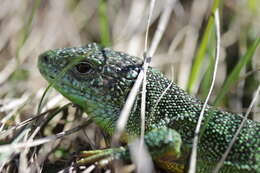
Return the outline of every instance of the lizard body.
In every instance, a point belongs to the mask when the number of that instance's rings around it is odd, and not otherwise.
[[[130,90],[142,66],[143,61],[136,57],[121,52],[117,52],[107,48],[103,48],[94,43],[82,47],[74,48],[66,48],[47,51],[39,56],[38,66],[41,73],[49,82],[53,83],[53,87],[74,103],[78,105],[109,135],[113,135],[118,117]],[[184,91],[165,77],[158,71],[149,67],[147,75],[146,117],[145,124],[145,142],[155,162],[164,169],[171,172],[184,172],[187,168],[190,151],[196,125],[202,106],[202,102]],[[198,165],[197,172],[211,172],[214,167],[225,151],[242,120],[242,116],[237,114],[222,111],[207,105],[204,119],[212,115],[201,138],[198,147]],[[230,152],[220,172],[260,172],[260,123],[251,120],[247,120]],[[126,136],[124,140],[128,143],[133,139],[140,135],[140,108],[141,98],[139,94],[130,115],[125,132]],[[80,56],[80,60],[73,65],[57,80],[55,80],[66,66]],[[166,92],[157,104],[157,102],[164,91]]]

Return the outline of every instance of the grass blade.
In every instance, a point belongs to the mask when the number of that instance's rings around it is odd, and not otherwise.
[[[198,77],[198,74],[201,68],[201,66],[203,62],[206,52],[206,50],[210,36],[213,30],[214,24],[214,15],[212,15],[210,17],[204,33],[202,39],[202,41],[196,55],[195,59],[194,64],[192,67],[192,68],[188,82],[187,89],[186,89],[188,93],[192,92],[192,89],[194,85],[195,81],[197,81]],[[215,11],[218,6],[219,6],[220,0],[215,0],[212,8],[211,13],[214,14]]]
[[[225,81],[223,85],[222,89],[215,100],[213,104],[215,105],[219,105],[219,104],[224,97],[225,95],[236,82],[238,79],[239,81],[239,75],[243,67],[245,67],[248,62],[250,61],[254,54],[256,49],[260,43],[260,38],[257,38],[250,47],[247,51],[246,53],[241,59],[230,74]]]
[[[99,3],[99,15],[100,29],[101,45],[104,46],[109,46],[111,45],[110,40],[109,25],[107,11],[107,1],[105,0],[100,0]]]

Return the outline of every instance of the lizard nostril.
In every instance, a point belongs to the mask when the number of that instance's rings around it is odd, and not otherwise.
[[[49,58],[48,54],[42,54],[44,55],[40,55],[42,56],[40,57],[43,62],[45,63],[49,63]]]

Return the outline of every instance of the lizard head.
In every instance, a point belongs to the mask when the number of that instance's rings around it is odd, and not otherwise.
[[[119,113],[135,80],[137,77],[143,61],[138,58],[119,52],[117,52],[107,48],[103,48],[94,43],[92,43],[82,47],[68,48],[50,50],[40,55],[38,61],[38,69],[48,82],[52,83],[52,86],[67,98],[84,109],[88,114],[98,121],[103,121],[104,118],[108,118],[116,120]]]

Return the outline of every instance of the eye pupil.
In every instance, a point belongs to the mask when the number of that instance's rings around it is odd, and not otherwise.
[[[78,72],[83,74],[88,73],[91,71],[91,68],[90,64],[86,63],[81,63],[77,65],[76,64],[76,69]]]

